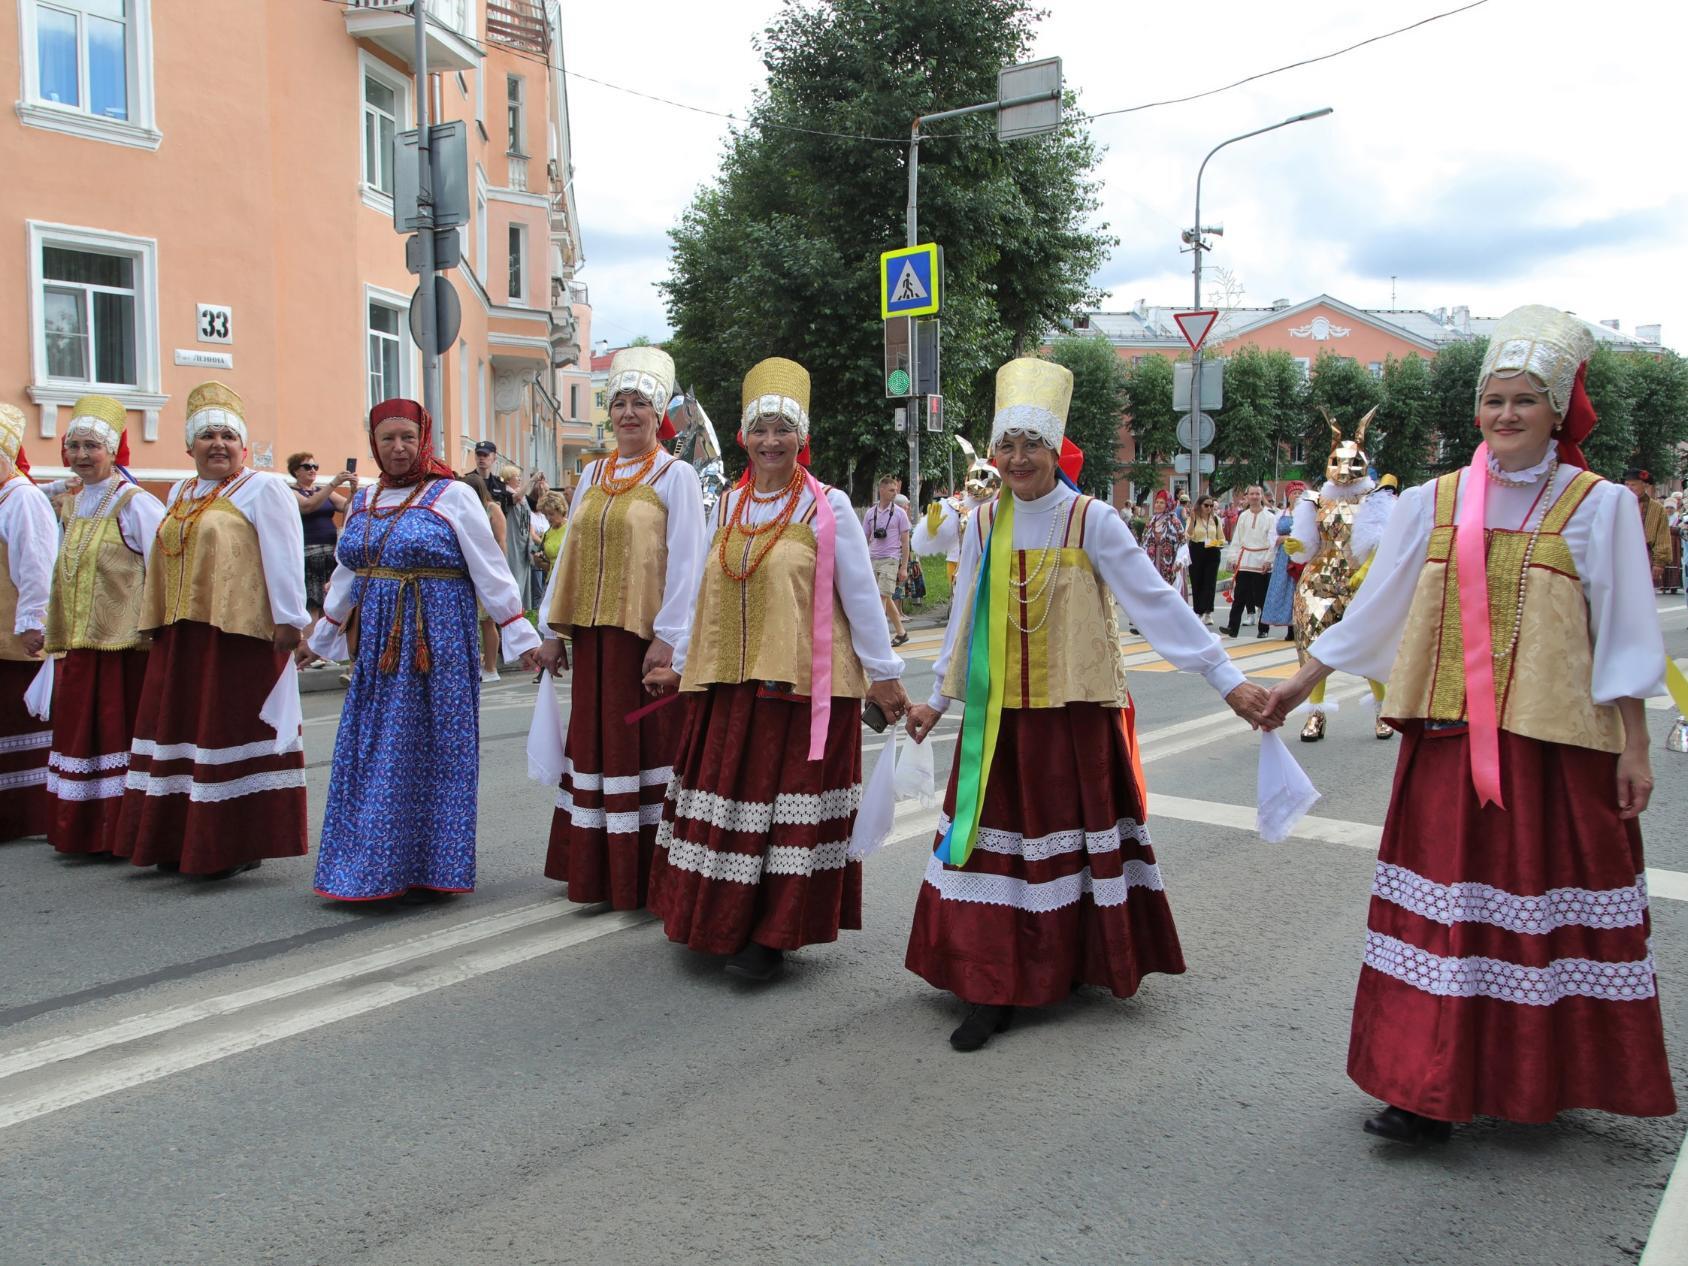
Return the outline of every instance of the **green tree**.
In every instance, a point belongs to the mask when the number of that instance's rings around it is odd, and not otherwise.
[[[1637,355],[1631,356],[1628,380],[1634,436],[1634,464],[1651,470],[1661,482],[1683,473],[1684,465],[1678,449],[1688,437],[1688,361],[1667,350],[1661,356]]]
[[[1127,370],[1106,336],[1074,336],[1054,340],[1048,356],[1073,372],[1074,383],[1066,430],[1067,437],[1084,452],[1085,462],[1079,483],[1082,491],[1106,500],[1111,500],[1113,482],[1127,469],[1120,459],[1120,430],[1127,405]]]
[[[1253,345],[1243,345],[1226,354],[1224,374],[1224,407],[1216,418],[1214,491],[1223,491],[1271,481],[1282,472],[1281,444],[1300,435],[1301,378],[1293,357],[1283,350],[1265,351]]]
[[[1589,469],[1610,479],[1618,479],[1631,461],[1636,448],[1637,439],[1632,410],[1632,360],[1602,344],[1596,348],[1587,365],[1586,389],[1599,420],[1592,434],[1581,446],[1589,464]]]
[[[1341,427],[1344,438],[1353,438],[1360,419],[1380,401],[1380,385],[1360,362],[1326,351],[1315,362],[1308,380],[1303,413],[1303,440],[1306,457],[1307,482],[1312,486],[1321,483],[1332,436],[1324,411],[1328,412]],[[1368,427],[1366,444],[1371,444],[1371,433]]]
[[[1422,358],[1411,354],[1399,359],[1391,357],[1386,361],[1382,378],[1379,411],[1368,434],[1368,452],[1375,470],[1396,475],[1403,489],[1423,482],[1429,475],[1435,445],[1431,371]]]
[[[1126,372],[1126,404],[1130,415],[1129,422],[1134,439],[1134,457],[1129,467],[1130,478],[1141,488],[1153,488],[1159,481],[1161,467],[1169,462],[1178,448],[1176,434],[1177,416],[1173,408],[1173,364],[1160,354],[1141,356]]]
[[[892,403],[884,399],[877,284],[878,254],[903,240],[908,126],[917,115],[994,98],[998,69],[1027,55],[1037,12],[1027,0],[924,0],[920,5],[885,5],[875,0],[789,0],[759,41],[768,81],[750,108],[751,124],[730,136],[716,182],[699,191],[674,229],[670,277],[664,285],[680,376],[717,416],[736,414],[742,376],[756,361],[774,354],[796,359],[812,373],[816,474],[843,483],[854,470],[906,466],[906,440],[891,427]],[[989,116],[946,123],[920,147],[920,237],[944,244],[943,385],[950,419],[981,440],[993,413],[993,370],[1013,354],[1034,348],[1070,311],[1100,299],[1088,282],[1114,242],[1095,221],[1098,183],[1090,176],[1099,152],[1076,119],[1053,136],[1000,144]],[[944,445],[923,445],[933,472],[948,464]],[[892,139],[867,142],[838,132]]]
[[[1429,426],[1432,436],[1432,474],[1437,475],[1468,465],[1479,438],[1475,424],[1477,381],[1488,344],[1486,337],[1449,344],[1440,350],[1430,368],[1429,399]]]

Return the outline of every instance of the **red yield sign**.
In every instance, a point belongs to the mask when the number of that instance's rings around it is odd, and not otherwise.
[[[1174,319],[1193,351],[1199,349],[1213,326],[1216,322],[1219,314],[1217,310],[1192,310],[1174,314]]]

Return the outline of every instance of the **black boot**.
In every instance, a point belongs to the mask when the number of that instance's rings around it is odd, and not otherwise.
[[[727,971],[747,979],[759,982],[769,981],[779,973],[783,964],[783,955],[782,951],[751,942],[727,960],[725,967]]]
[[[1268,635],[1269,627],[1266,623],[1259,623],[1257,631],[1257,638],[1264,638]]]
[[[1365,1121],[1363,1127],[1366,1133],[1394,1141],[1414,1145],[1426,1142],[1445,1142],[1451,1137],[1451,1122],[1437,1120],[1394,1106],[1386,1106],[1382,1111]]]
[[[420,886],[414,886],[409,888],[396,899],[402,904],[418,906],[440,904],[453,900],[457,894],[452,892]]]
[[[1006,1031],[1010,1027],[1014,1008],[1005,1005],[973,1004],[962,1024],[953,1031],[949,1040],[953,1049],[962,1052],[976,1051],[984,1046],[993,1034]]]
[[[208,881],[219,881],[229,879],[246,871],[257,869],[262,865],[261,860],[252,860],[229,867],[218,871],[207,873],[202,877]]]

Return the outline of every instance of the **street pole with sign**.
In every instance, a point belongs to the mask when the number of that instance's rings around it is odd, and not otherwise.
[[[1182,239],[1191,249],[1193,256],[1193,307],[1200,311],[1202,303],[1201,278],[1202,254],[1212,246],[1205,240],[1204,234],[1223,235],[1221,227],[1203,227],[1201,221],[1201,182],[1207,163],[1219,150],[1237,142],[1297,123],[1325,116],[1334,112],[1330,106],[1297,115],[1279,122],[1225,140],[1208,152],[1198,169],[1195,196],[1195,212],[1192,228],[1181,233]],[[1199,410],[1201,399],[1202,352],[1199,342],[1193,341],[1192,368],[1192,398]],[[1197,449],[1192,465],[1191,480],[1192,505],[1199,502],[1201,484],[1200,453]]]
[[[998,114],[998,140],[1020,139],[1057,130],[1061,126],[1062,71],[1059,57],[1005,67],[999,73],[997,100],[916,117],[912,123],[908,159],[908,189],[906,209],[906,247],[918,245],[918,198],[919,154],[923,126],[986,112]],[[908,493],[911,513],[918,511],[920,488],[919,426],[909,427],[910,460]]]

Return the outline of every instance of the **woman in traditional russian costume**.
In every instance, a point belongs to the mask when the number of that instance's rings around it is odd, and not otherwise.
[[[1160,577],[1187,599],[1189,593],[1189,571],[1191,560],[1184,522],[1178,507],[1163,489],[1156,493],[1154,499],[1155,512],[1145,528],[1142,546]]]
[[[910,710],[908,732],[922,742],[952,700],[965,700],[966,710],[937,840],[918,899],[906,960],[909,969],[970,1005],[950,1040],[957,1050],[975,1050],[1010,1024],[1013,1009],[1057,1003],[1082,983],[1129,997],[1147,973],[1184,971],[1180,945],[1149,837],[1114,599],[1162,656],[1183,670],[1200,673],[1240,716],[1258,717],[1266,692],[1246,682],[1216,637],[1163,577],[1116,512],[1057,477],[1073,375],[1062,365],[1031,358],[1011,361],[998,371],[991,449],[1005,482],[1004,492],[968,525],[951,615],[930,701]]]
[[[475,887],[481,649],[476,600],[498,627],[504,659],[535,667],[540,638],[524,615],[524,603],[477,494],[434,457],[430,416],[416,401],[392,398],[370,411],[370,445],[380,473],[375,486],[358,490],[349,505],[323,615],[309,650],[332,660],[355,659],[336,738],[314,886],[318,895],[344,901],[376,901],[414,893],[422,901]]]
[[[21,448],[26,418],[17,407],[0,403],[0,842],[46,834],[50,820],[50,806],[46,788],[52,731],[44,719],[46,708],[25,700],[39,695],[38,683],[49,686],[51,669],[43,661],[51,578],[58,541],[57,525],[49,498],[27,478],[28,464]]]
[[[1594,340],[1582,320],[1533,305],[1511,312],[1495,328],[1477,385],[1477,423],[1483,437],[1470,466],[1402,494],[1366,580],[1341,622],[1314,642],[1305,666],[1274,692],[1273,717],[1281,717],[1333,669],[1388,680],[1383,713],[1404,735],[1375,876],[1349,1052],[1349,1076],[1387,1106],[1364,1124],[1368,1132],[1404,1142],[1447,1138],[1451,1123],[1482,1115],[1542,1123],[1571,1107],[1647,1116],[1676,1112],[1656,990],[1639,823],[1653,785],[1643,700],[1664,693],[1665,656],[1634,494],[1587,471],[1579,446],[1597,421],[1583,383]]]
[[[1279,515],[1275,523],[1276,540],[1268,586],[1260,616],[1260,624],[1268,626],[1277,625],[1286,628],[1285,640],[1294,641],[1293,605],[1299,568],[1293,574],[1286,544],[1293,532],[1293,515],[1286,510]]]
[[[282,475],[245,468],[247,429],[240,396],[219,382],[196,386],[187,399],[186,447],[198,474],[174,485],[148,561],[140,627],[152,637],[113,852],[135,864],[220,879],[257,867],[265,859],[304,855],[307,850],[306,792],[297,677],[290,660],[310,619],[305,603],[302,527],[295,495]]]
[[[785,950],[835,941],[841,928],[861,928],[861,863],[847,855],[861,792],[861,718],[864,697],[893,722],[907,710],[900,660],[893,651],[863,530],[845,493],[822,485],[808,471],[810,383],[808,372],[791,360],[772,358],[756,365],[743,381],[741,439],[750,457],[746,478],[715,506],[715,526],[688,645],[676,651],[672,667],[653,671],[650,684],[664,692],[678,685],[684,701],[683,730],[664,809],[651,876],[651,907],[662,919],[669,939],[703,953],[729,956],[728,969],[749,979],[768,980],[780,969]]]
[[[148,660],[148,640],[140,631],[146,568],[165,507],[127,475],[126,407],[108,396],[87,396],[75,402],[63,442],[64,458],[81,482],[58,554],[48,615],[46,650],[59,656],[52,707],[53,739],[46,786],[52,810],[47,839],[60,853],[112,855]]]
[[[567,532],[542,608],[550,635],[540,659],[553,672],[562,658],[560,635],[572,638],[573,691],[567,733],[560,762],[561,776],[544,874],[567,884],[566,897],[576,903],[608,902],[618,910],[645,906],[656,837],[680,733],[681,709],[669,705],[653,709],[643,681],[653,669],[666,668],[686,643],[707,543],[698,474],[661,447],[674,433],[666,414],[675,376],[672,359],[658,348],[636,347],[615,354],[605,390],[617,453],[589,464],[576,488]]]

